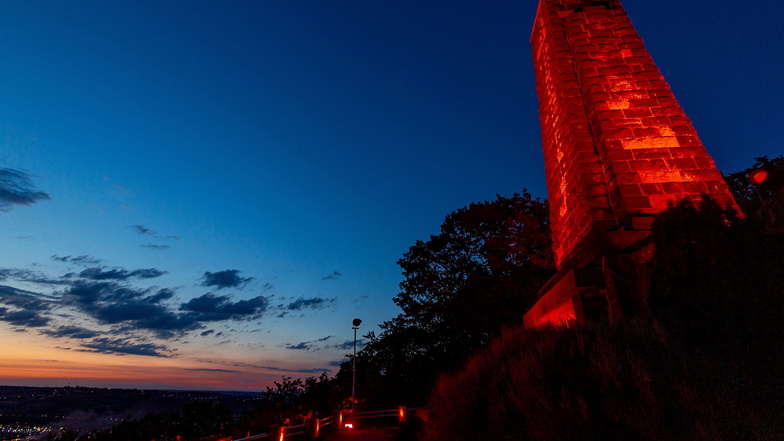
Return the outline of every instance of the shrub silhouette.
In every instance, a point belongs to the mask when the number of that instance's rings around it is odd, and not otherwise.
[[[670,209],[657,219],[652,237],[657,247],[651,270],[650,317],[612,323],[594,323],[572,328],[531,331],[520,328],[510,329],[485,349],[474,355],[460,372],[439,378],[431,395],[432,416],[421,437],[425,440],[691,440],[780,439],[784,432],[783,393],[782,319],[784,315],[782,237],[766,236],[706,198],[696,208],[688,200]]]

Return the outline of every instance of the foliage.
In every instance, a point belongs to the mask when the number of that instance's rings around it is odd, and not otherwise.
[[[691,354],[665,331],[652,322],[638,321],[613,324],[596,324],[559,330],[529,331],[519,329],[507,333],[489,348],[476,355],[462,372],[454,375],[441,377],[436,385],[431,403],[434,412],[422,438],[427,441],[496,440],[524,441],[529,440],[655,440],[773,439],[783,422],[773,406],[763,409],[725,384],[714,382],[715,361],[702,354]]]
[[[255,410],[243,414],[237,423],[233,438],[241,438],[249,435],[269,432],[271,426],[284,423],[297,424],[303,423],[306,417],[311,416],[325,417],[338,408],[341,399],[345,397],[344,393],[341,388],[337,387],[337,379],[329,378],[325,372],[321,376],[302,379],[283,376],[280,382],[273,382],[274,387],[267,387]]]
[[[401,284],[401,292],[393,299],[403,312],[393,319],[382,324],[380,336],[373,333],[366,335],[369,341],[358,355],[358,386],[368,400],[376,399],[375,405],[420,404],[424,401],[438,373],[457,369],[469,354],[490,342],[506,326],[520,322],[523,313],[535,303],[538,289],[550,275],[548,269],[552,264],[548,205],[524,191],[509,198],[498,196],[494,201],[475,203],[449,214],[444,221],[439,234],[431,236],[428,241],[417,241],[399,261],[405,279]]]
[[[175,440],[178,436],[186,440],[192,440],[214,435],[228,435],[232,429],[234,421],[229,407],[218,401],[206,400],[197,400],[183,407],[182,412],[151,413],[139,419],[127,419],[107,430],[92,433],[90,437],[98,441],[126,441]]]
[[[258,400],[256,409],[242,414],[236,422],[230,407],[218,400],[196,400],[186,405],[179,411],[150,413],[139,419],[128,418],[108,430],[96,430],[82,435],[76,431],[49,433],[47,439],[51,441],[73,441],[78,438],[90,441],[147,441],[151,440],[172,441],[179,439],[187,441],[201,439],[214,436],[240,438],[253,434],[268,433],[272,425],[282,423],[288,420],[291,424],[302,423],[307,415],[326,416],[337,408],[340,400],[346,395],[336,384],[336,380],[324,374],[302,380],[283,376],[280,382],[274,382],[274,387],[268,387]]]
[[[461,372],[439,378],[431,400],[433,415],[423,438],[428,441],[472,439],[515,440],[562,440],[777,439],[784,430],[784,419],[780,411],[784,402],[784,350],[780,342],[784,332],[781,318],[784,314],[784,278],[783,235],[763,235],[751,222],[736,218],[706,198],[697,207],[686,201],[658,216],[652,236],[656,249],[651,271],[650,318],[540,331],[510,330],[488,348],[475,355]]]
[[[683,202],[660,216],[655,222],[652,236],[656,247],[651,273],[652,284],[649,304],[653,317],[689,346],[691,351],[702,351],[720,360],[724,375],[745,379],[738,387],[747,395],[763,394],[783,398],[781,362],[784,358],[784,347],[780,344],[784,333],[784,284],[784,234],[765,234],[751,219],[741,220],[720,209],[712,200],[704,199],[698,207]],[[749,378],[750,366],[754,367],[755,375]]]

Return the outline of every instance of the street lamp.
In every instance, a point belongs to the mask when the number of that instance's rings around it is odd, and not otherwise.
[[[351,408],[352,412],[354,411],[356,399],[356,352],[357,334],[357,330],[362,321],[358,318],[355,318],[353,321],[354,339],[353,354],[353,367],[352,371],[353,375],[352,382],[352,395]]]

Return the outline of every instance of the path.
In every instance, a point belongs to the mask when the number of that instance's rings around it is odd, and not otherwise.
[[[338,432],[332,432],[324,436],[324,441],[382,441],[394,439],[392,436],[387,437],[388,429],[383,427],[371,427],[367,428],[349,429]]]

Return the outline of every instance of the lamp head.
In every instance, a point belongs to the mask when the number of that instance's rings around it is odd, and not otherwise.
[[[360,318],[355,318],[353,321],[353,326],[356,327],[357,327],[361,324],[362,320],[358,319]]]
[[[763,166],[756,169],[749,173],[748,179],[751,184],[763,191],[779,192],[784,186],[784,171],[770,166]]]

